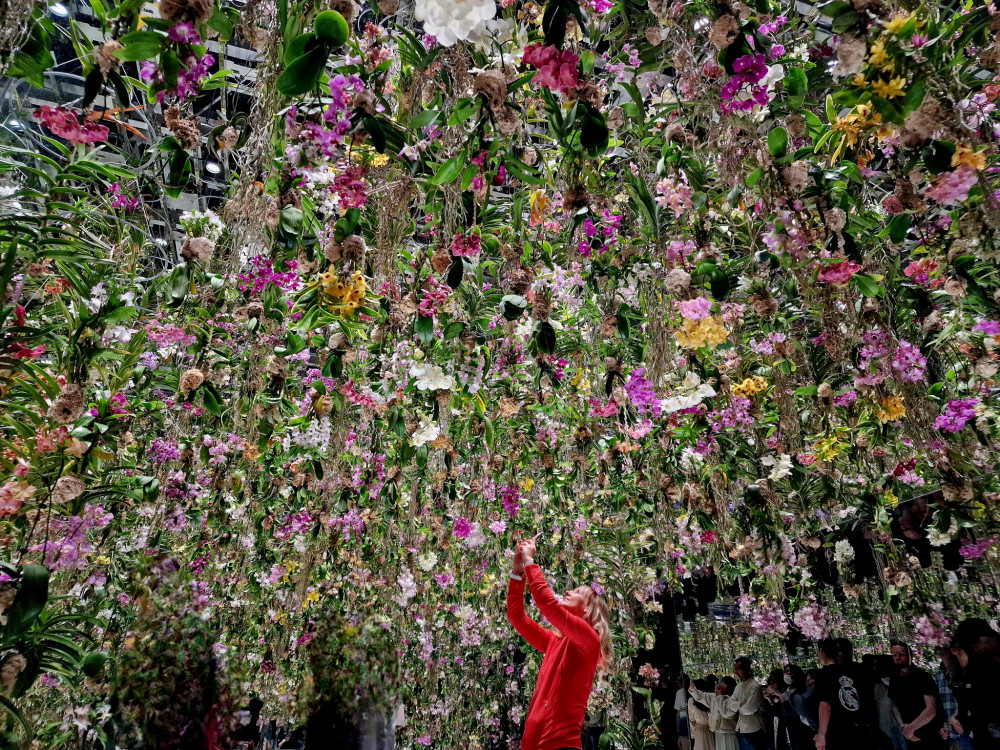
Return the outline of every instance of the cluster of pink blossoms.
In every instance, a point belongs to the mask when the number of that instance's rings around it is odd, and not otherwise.
[[[525,48],[523,58],[525,64],[535,67],[538,71],[533,80],[537,85],[556,90],[569,94],[576,89],[579,83],[578,70],[579,56],[568,50],[560,50],[553,45],[545,46],[533,44]]]
[[[926,192],[925,196],[944,206],[948,206],[965,201],[970,190],[978,181],[977,170],[967,166],[962,166],[951,172],[946,172],[938,176],[932,185]]]
[[[860,270],[860,266],[856,262],[848,260],[842,260],[838,262],[824,265],[817,278],[820,282],[829,283],[847,283]]]
[[[451,243],[451,252],[456,257],[467,257],[471,258],[479,255],[481,250],[481,238],[478,234],[471,232],[467,235],[457,231]]]
[[[49,131],[75,145],[108,141],[109,129],[105,126],[85,120],[68,108],[43,105],[33,113],[33,117],[39,120]]]
[[[730,113],[734,111],[749,110],[756,106],[766,106],[769,100],[766,88],[758,84],[769,74],[764,54],[757,53],[752,55],[746,55],[734,60],[733,67],[735,73],[732,78],[723,85],[721,92],[722,102],[721,109],[722,113]]]
[[[676,217],[680,217],[684,211],[692,207],[692,191],[686,181],[686,177],[682,174],[680,178],[664,177],[657,183],[656,188],[657,195],[656,200],[657,205],[662,208],[669,208],[674,211]]]

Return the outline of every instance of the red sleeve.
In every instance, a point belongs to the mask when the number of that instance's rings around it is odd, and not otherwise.
[[[559,604],[547,583],[541,570],[537,564],[532,563],[526,567],[526,575],[533,598],[540,611],[556,629],[572,642],[583,649],[600,648],[599,638],[595,630],[583,619],[569,612]]]
[[[527,640],[529,644],[539,651],[545,654],[552,633],[527,616],[524,607],[524,597],[525,581],[511,578],[509,582],[507,598],[507,617],[509,621],[520,635]]]

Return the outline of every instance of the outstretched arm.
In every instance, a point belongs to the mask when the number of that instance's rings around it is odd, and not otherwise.
[[[507,598],[507,618],[519,634],[531,645],[540,652],[545,653],[550,639],[552,635],[550,631],[544,628],[527,616],[524,607],[524,597],[525,581],[511,578],[509,582]]]
[[[569,612],[559,604],[545,579],[540,567],[532,562],[525,567],[527,577],[532,595],[540,611],[557,630],[574,643],[584,649],[600,648],[599,637],[593,628],[583,619]]]

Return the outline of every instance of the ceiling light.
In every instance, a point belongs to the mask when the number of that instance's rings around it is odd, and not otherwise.
[[[213,175],[218,175],[222,171],[222,167],[218,162],[209,160],[204,163],[204,167],[206,172]]]
[[[69,15],[69,11],[65,5],[61,3],[56,3],[51,6],[49,10],[52,16],[59,18],[67,18]]]
[[[7,125],[11,130],[19,132],[23,131],[25,127],[23,123],[17,119],[13,118],[7,121]]]

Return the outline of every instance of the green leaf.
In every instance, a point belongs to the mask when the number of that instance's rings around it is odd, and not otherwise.
[[[280,225],[282,230],[288,234],[294,236],[298,236],[302,228],[304,217],[303,211],[293,205],[289,204],[281,209],[280,214]]]
[[[233,24],[222,7],[216,7],[215,11],[207,23],[209,27],[218,32],[221,41],[228,41],[232,37],[234,30]]]
[[[85,655],[81,663],[81,669],[86,676],[92,678],[96,678],[100,673],[108,659],[107,653],[100,651],[92,651]]]
[[[372,145],[378,153],[385,153],[386,145],[386,138],[385,133],[381,125],[377,119],[372,117],[365,117],[362,121],[363,126],[372,141]]]
[[[95,67],[86,75],[84,90],[84,96],[80,106],[86,109],[94,101],[102,89],[104,82],[104,77],[102,72],[99,67]]]
[[[436,185],[448,184],[454,181],[463,169],[465,165],[465,152],[463,151],[447,161],[441,166],[433,177],[428,180],[429,184]]]
[[[217,416],[222,416],[223,404],[216,396],[211,389],[203,388],[203,399],[205,407],[211,413]]]
[[[889,237],[892,242],[897,244],[904,241],[909,230],[911,221],[910,215],[905,214],[901,214],[893,217],[888,226]]]
[[[851,284],[858,288],[862,295],[869,298],[875,297],[879,295],[880,287],[871,277],[864,274],[855,274],[851,279]]]
[[[23,566],[20,580],[15,598],[7,614],[7,622],[2,631],[5,641],[16,637],[28,630],[44,608],[48,598],[49,571],[43,565],[33,564],[28,564]]]
[[[803,106],[806,94],[808,91],[808,79],[804,69],[795,66],[788,68],[784,82],[786,90],[789,96],[788,105],[790,109],[798,109]]]
[[[434,336],[434,325],[433,318],[421,315],[418,315],[414,322],[414,331],[422,343],[428,343],[432,341]]]
[[[123,48],[115,51],[114,56],[122,61],[140,61],[151,60],[159,56],[167,41],[167,36],[151,31],[136,31],[125,35],[118,40],[125,46]]]
[[[586,103],[580,123],[580,143],[592,156],[596,156],[605,151],[609,145],[610,132],[603,114],[590,105]]]
[[[777,127],[768,132],[768,149],[771,155],[776,158],[780,158],[784,156],[787,150],[788,136],[786,130],[782,127]]]
[[[501,311],[505,319],[509,321],[518,320],[527,308],[527,300],[522,296],[513,294],[504,296],[501,301]]]
[[[311,91],[317,86],[324,72],[328,54],[327,49],[321,46],[317,46],[291,62],[278,78],[275,84],[278,91],[286,97],[296,97]]]
[[[462,282],[464,271],[464,261],[460,258],[455,258],[447,270],[446,284],[453,289],[457,289]]]
[[[450,340],[461,336],[465,328],[466,323],[457,321],[448,324],[445,328],[444,333],[444,340]]]
[[[552,355],[555,351],[556,345],[556,333],[552,325],[547,321],[542,321],[539,325],[536,337],[539,350],[546,354]]]

